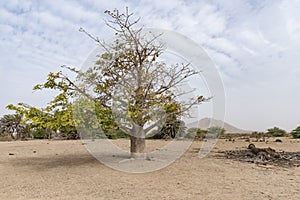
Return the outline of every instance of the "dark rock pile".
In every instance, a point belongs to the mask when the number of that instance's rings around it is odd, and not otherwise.
[[[246,150],[221,151],[217,153],[221,153],[221,157],[224,157],[228,159],[232,159],[245,162],[249,162],[258,164],[267,165],[273,165],[283,167],[299,167],[300,165],[300,152],[276,152],[274,149],[270,148],[256,148],[254,144],[250,144]]]

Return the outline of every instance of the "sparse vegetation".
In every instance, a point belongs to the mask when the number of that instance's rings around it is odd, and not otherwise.
[[[294,138],[300,138],[300,126],[299,126],[291,132],[291,134],[293,137]]]
[[[199,128],[191,128],[189,129],[188,129],[186,134],[185,137],[185,138],[199,140],[203,140],[205,136],[206,133],[207,135],[207,130],[203,130]]]
[[[268,134],[270,133],[260,132],[255,131],[250,134],[250,138],[255,138],[256,140],[256,142],[264,142],[266,141],[266,137],[270,137],[272,135]]]
[[[267,134],[268,134],[274,137],[283,137],[287,135],[287,132],[284,130],[277,127],[273,127],[275,128],[271,128],[267,130]]]
[[[217,134],[219,136],[224,136],[225,132],[226,132],[224,128],[217,126],[213,126],[215,127],[209,127],[207,130],[208,133],[213,134]]]
[[[32,132],[33,138],[36,139],[49,139],[49,135],[51,135],[51,133],[48,133],[50,132],[44,129],[39,129],[37,130],[33,129]]]
[[[9,135],[14,140],[20,139],[24,139],[29,136],[29,132],[27,124],[25,124],[23,120],[22,115],[18,114],[7,114],[9,115],[4,115],[0,120],[0,135],[6,136]]]
[[[107,136],[108,139],[114,139],[125,138],[129,138],[128,134],[127,134],[123,131],[119,129],[112,129],[108,131]]]

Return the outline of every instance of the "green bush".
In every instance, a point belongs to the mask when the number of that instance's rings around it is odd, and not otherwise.
[[[36,139],[45,139],[49,138],[49,132],[48,132],[44,129],[38,129],[40,130],[36,130],[32,131],[33,138]]]
[[[83,129],[81,130],[80,131],[80,136],[79,136],[77,132],[73,132],[65,133],[64,132],[60,133],[60,137],[62,137],[66,139],[78,139],[81,137],[83,139],[112,139],[127,138],[129,137],[126,133],[119,129],[110,129],[106,130],[96,129],[89,129],[85,130]]]
[[[223,136],[225,133],[225,129],[221,127],[216,126],[214,127],[207,128],[209,129],[207,131],[209,132],[207,133],[216,134],[219,136]]]
[[[167,138],[162,134],[160,134],[162,133],[158,131],[154,131],[149,135],[151,136],[147,136],[147,139],[155,139],[153,140],[158,139],[169,139]]]
[[[189,130],[188,128],[186,135],[185,133],[185,138],[199,140],[203,140],[205,136],[205,135],[207,132],[207,130],[203,130],[199,128],[190,128]]]
[[[108,139],[113,139],[128,138],[129,136],[129,135],[125,133],[125,132],[120,129],[110,129],[112,130],[108,130],[105,134]]]
[[[293,137],[294,138],[300,138],[300,126],[299,126],[291,132],[291,134]]]
[[[80,138],[78,133],[76,132],[78,131],[70,131],[66,132],[63,132],[59,134],[60,137],[68,140],[75,140]]]
[[[277,127],[273,127],[275,128],[271,128],[267,130],[267,134],[269,134],[274,137],[283,137],[287,135],[286,131]]]

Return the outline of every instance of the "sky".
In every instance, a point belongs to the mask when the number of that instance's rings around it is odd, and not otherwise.
[[[300,12],[300,1],[294,0],[231,0],[227,1],[219,0],[147,0],[141,1],[101,0],[42,0],[0,0],[0,115],[10,113],[5,108],[7,104],[22,102],[39,107],[44,106],[56,94],[50,91],[32,92],[33,85],[44,82],[48,73],[58,71],[61,64],[80,68],[92,50],[96,47],[93,41],[78,31],[80,27],[104,40],[110,39],[113,32],[106,27],[104,22],[107,18],[103,11],[116,8],[122,11],[127,6],[137,17],[141,17],[141,26],[172,30],[184,35],[203,48],[216,66],[223,82],[225,95],[225,121],[242,129],[264,131],[269,128],[276,126],[290,131],[300,125]]]

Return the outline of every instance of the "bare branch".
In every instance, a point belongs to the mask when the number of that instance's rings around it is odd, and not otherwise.
[[[81,26],[79,30],[79,31],[84,33],[85,34],[93,40],[99,45],[103,48],[108,52],[109,52],[109,49],[106,47],[105,42],[99,40],[99,38],[95,37],[86,31]]]

